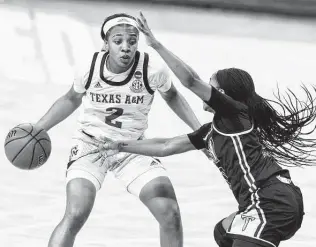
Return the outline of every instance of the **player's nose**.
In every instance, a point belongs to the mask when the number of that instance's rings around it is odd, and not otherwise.
[[[130,47],[128,43],[129,42],[123,41],[121,46],[121,50],[125,52],[129,52],[130,51]]]

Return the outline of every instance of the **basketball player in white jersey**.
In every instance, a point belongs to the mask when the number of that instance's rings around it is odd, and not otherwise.
[[[48,130],[66,118],[81,105],[79,120],[79,126],[73,138],[73,144],[67,169],[67,203],[65,215],[52,234],[49,243],[49,247],[73,247],[75,237],[86,221],[93,207],[97,191],[100,189],[107,173],[111,171],[126,187],[127,191],[140,198],[160,224],[160,241],[162,247],[181,247],[183,243],[182,226],[179,208],[172,184],[168,177],[165,169],[159,161],[152,157],[123,153],[118,154],[109,158],[93,162],[98,154],[88,154],[93,150],[106,138],[117,141],[142,139],[147,126],[147,120],[155,92],[159,92],[167,103],[182,120],[194,130],[199,128],[200,124],[186,101],[173,85],[166,67],[154,64],[148,55],[137,50],[139,34],[136,21],[133,17],[125,14],[117,14],[107,18],[101,28],[101,36],[104,41],[105,51],[94,54],[89,71],[84,73],[82,77],[77,78],[69,91],[55,102],[51,108],[37,124],[44,129]]]

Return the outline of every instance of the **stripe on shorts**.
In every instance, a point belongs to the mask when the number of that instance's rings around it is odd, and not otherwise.
[[[255,232],[255,236],[253,237],[260,237],[260,235],[266,224],[266,218],[264,213],[261,207],[260,206],[260,199],[258,193],[259,188],[255,185],[255,180],[252,174],[251,175],[250,167],[247,161],[245,153],[243,149],[243,146],[239,136],[231,136],[239,162],[239,164],[243,172],[245,181],[246,181],[249,187],[249,191],[251,192],[251,198],[252,204],[247,208],[245,212],[248,212],[253,206],[255,207],[259,217],[260,221],[261,221],[257,228]]]

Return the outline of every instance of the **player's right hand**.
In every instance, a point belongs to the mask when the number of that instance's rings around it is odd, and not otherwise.
[[[138,28],[144,35],[146,39],[146,43],[150,46],[153,47],[159,43],[154,36],[152,32],[149,27],[146,19],[142,13],[141,11],[140,13],[140,18],[137,18]]]

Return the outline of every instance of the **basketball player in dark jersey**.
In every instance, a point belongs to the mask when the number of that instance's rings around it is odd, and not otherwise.
[[[267,100],[262,98],[256,93],[252,77],[245,71],[234,68],[219,70],[212,76],[209,84],[202,81],[199,77],[190,67],[169,51],[155,39],[148,26],[143,14],[138,20],[139,28],[144,34],[148,44],[158,52],[185,87],[189,89],[204,101],[204,109],[214,113],[213,122],[204,125],[198,130],[190,134],[171,138],[159,138],[136,141],[106,143],[94,152],[100,152],[99,157],[119,152],[127,152],[151,156],[166,156],[186,152],[191,150],[207,148],[212,160],[222,173],[233,193],[238,203],[238,210],[215,225],[214,234],[215,240],[220,247],[274,247],[279,245],[281,241],[291,238],[301,226],[304,214],[302,193],[299,188],[293,184],[288,170],[283,168],[278,164],[299,166],[315,164],[316,156],[310,153],[310,148],[315,147],[315,140],[304,138],[303,127],[316,122],[316,108],[313,104],[314,100],[306,87],[303,87],[308,97],[308,102],[302,102],[292,93],[292,102],[283,102],[280,95],[275,102],[284,110],[283,114],[278,113]]]

